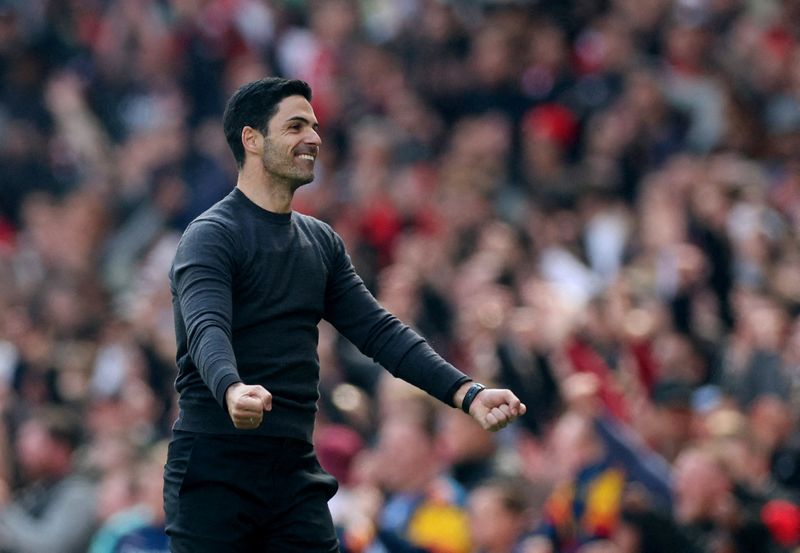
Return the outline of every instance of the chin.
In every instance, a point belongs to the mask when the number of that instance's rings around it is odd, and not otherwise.
[[[298,189],[304,185],[311,183],[315,179],[313,174],[307,177],[299,177],[293,181],[292,186],[293,191]]]

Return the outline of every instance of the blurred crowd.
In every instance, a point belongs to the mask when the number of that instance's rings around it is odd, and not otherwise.
[[[175,345],[167,273],[178,238],[186,224],[231,190],[237,173],[219,124],[225,101],[240,84],[271,74],[308,80],[324,136],[315,181],[297,194],[295,208],[330,222],[344,239],[359,273],[383,305],[424,334],[439,352],[478,381],[513,388],[529,407],[524,420],[492,436],[464,416],[393,379],[323,323],[320,329],[321,396],[316,448],[323,464],[342,484],[330,504],[345,553],[779,553],[800,550],[800,37],[799,0],[0,0],[0,553],[166,552],[159,486],[174,410]]]

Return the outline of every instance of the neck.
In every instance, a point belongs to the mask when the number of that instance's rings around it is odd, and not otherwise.
[[[243,168],[239,173],[236,186],[253,202],[261,208],[274,213],[289,213],[294,192],[290,183],[274,179],[263,171],[259,173]]]

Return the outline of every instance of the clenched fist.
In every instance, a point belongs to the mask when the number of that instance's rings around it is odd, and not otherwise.
[[[247,385],[241,382],[229,386],[226,392],[226,404],[231,419],[235,427],[239,429],[254,429],[259,427],[263,420],[264,412],[272,410],[272,394],[260,385]]]
[[[526,412],[526,407],[513,392],[507,389],[499,389],[485,388],[476,396],[469,407],[469,414],[480,423],[484,429],[492,431],[500,430]],[[472,383],[465,383],[456,393],[454,397],[454,405],[461,406],[467,391]]]

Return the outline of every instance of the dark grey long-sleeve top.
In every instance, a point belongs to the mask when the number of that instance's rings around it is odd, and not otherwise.
[[[180,241],[170,274],[176,328],[178,376],[176,381],[180,411],[175,430],[206,433],[246,433],[311,440],[318,395],[319,366],[317,325],[323,317],[366,354],[394,374],[450,405],[456,389],[470,379],[435,353],[423,338],[380,306],[357,275],[340,237],[326,223],[299,213],[276,214],[258,207],[237,188],[189,225]],[[226,390],[233,382],[262,385],[273,394],[273,407],[257,430],[237,430],[228,416],[224,401]]]

